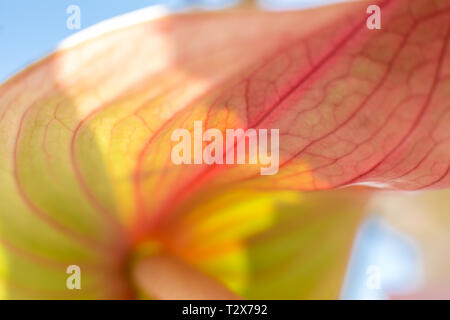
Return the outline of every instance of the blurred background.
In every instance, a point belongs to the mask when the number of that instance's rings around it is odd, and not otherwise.
[[[445,278],[448,265],[444,260],[439,258],[447,253],[450,241],[447,232],[450,222],[448,217],[450,192],[441,191],[422,194],[382,194],[376,197],[369,207],[367,218],[360,228],[354,246],[345,282],[341,295],[342,299],[381,299],[408,296],[420,288],[432,286]],[[0,82],[4,81],[27,65],[54,50],[63,39],[108,18],[153,5],[162,5],[172,10],[182,10],[192,7],[208,10],[219,10],[238,5],[245,6],[257,5],[266,10],[285,10],[318,6],[337,1],[323,0],[264,0],[256,1],[220,0],[141,0],[119,1],[91,0],[64,0],[54,1],[0,0]],[[77,5],[81,10],[81,22],[80,29],[71,30],[66,27],[66,21],[69,15],[66,11],[70,5]],[[430,203],[433,207],[433,211],[427,208]]]

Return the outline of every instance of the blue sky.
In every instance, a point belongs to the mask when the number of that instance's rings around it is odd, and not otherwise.
[[[19,0],[0,0],[0,41],[1,45],[0,56],[0,81],[4,80],[30,63],[52,51],[60,41],[79,30],[69,30],[66,26],[66,21],[69,16],[66,12],[67,6],[75,4],[81,8],[81,25],[83,29],[101,21],[130,11],[156,4],[162,2],[157,0],[108,1],[102,0],[43,0],[39,1]],[[163,1],[168,5],[173,7],[183,5],[183,0]]]
[[[149,6],[162,3],[171,8],[180,8],[187,5],[188,1],[199,4],[207,2],[211,7],[219,7],[234,0],[139,0],[117,1],[95,0],[42,0],[38,1],[22,0],[0,0],[0,82],[2,82],[29,64],[51,52],[63,39],[73,34],[79,30],[69,30],[66,26],[66,21],[69,16],[66,12],[67,7],[71,5],[78,5],[81,10],[81,27],[84,29],[103,20],[122,14]],[[349,299],[366,298],[385,298],[388,291],[411,285],[420,275],[420,259],[413,244],[406,238],[378,219],[373,217],[368,219],[359,231],[358,240],[355,245],[342,296]],[[280,8],[311,6],[325,4],[331,0],[260,0],[264,7],[273,9]],[[373,265],[378,266],[382,277],[382,287],[378,290],[369,290],[366,284],[367,276],[367,268]]]
[[[408,291],[413,290],[419,286],[423,275],[423,268],[419,251],[414,241],[395,229],[384,220],[376,215],[370,215],[359,229],[354,246],[351,260],[347,273],[346,282],[342,291],[342,298],[347,299],[386,299],[395,294],[400,294]],[[374,286],[370,279],[375,279],[378,275],[379,286]]]

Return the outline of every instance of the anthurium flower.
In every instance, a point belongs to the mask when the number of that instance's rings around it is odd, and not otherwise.
[[[387,0],[348,3],[302,11],[270,13],[257,10],[189,13],[167,15],[148,10],[114,20],[70,38],[57,51],[8,80],[0,88],[0,293],[7,298],[187,298],[194,297],[293,298],[338,298],[355,229],[362,215],[369,187],[405,190],[443,189],[450,185],[450,104],[450,0]],[[223,164],[175,164],[171,159],[172,133],[179,128],[193,132],[195,121],[221,132],[235,128],[279,129],[279,169],[277,174],[261,176],[259,165]],[[80,266],[81,290],[66,289],[68,265]],[[367,6],[377,4],[381,11],[381,29],[367,28]],[[223,157],[232,150],[223,148]],[[330,190],[353,186],[347,190]]]

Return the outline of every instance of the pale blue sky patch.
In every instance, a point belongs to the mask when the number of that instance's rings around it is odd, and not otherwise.
[[[359,229],[353,249],[352,255],[347,272],[345,283],[341,297],[344,299],[387,299],[393,296],[415,290],[420,285],[423,275],[420,252],[417,245],[411,238],[392,227],[387,221],[375,215],[371,215],[363,224]],[[379,288],[372,286],[373,282],[368,278],[376,276],[374,272],[379,272],[379,276],[380,284]]]

